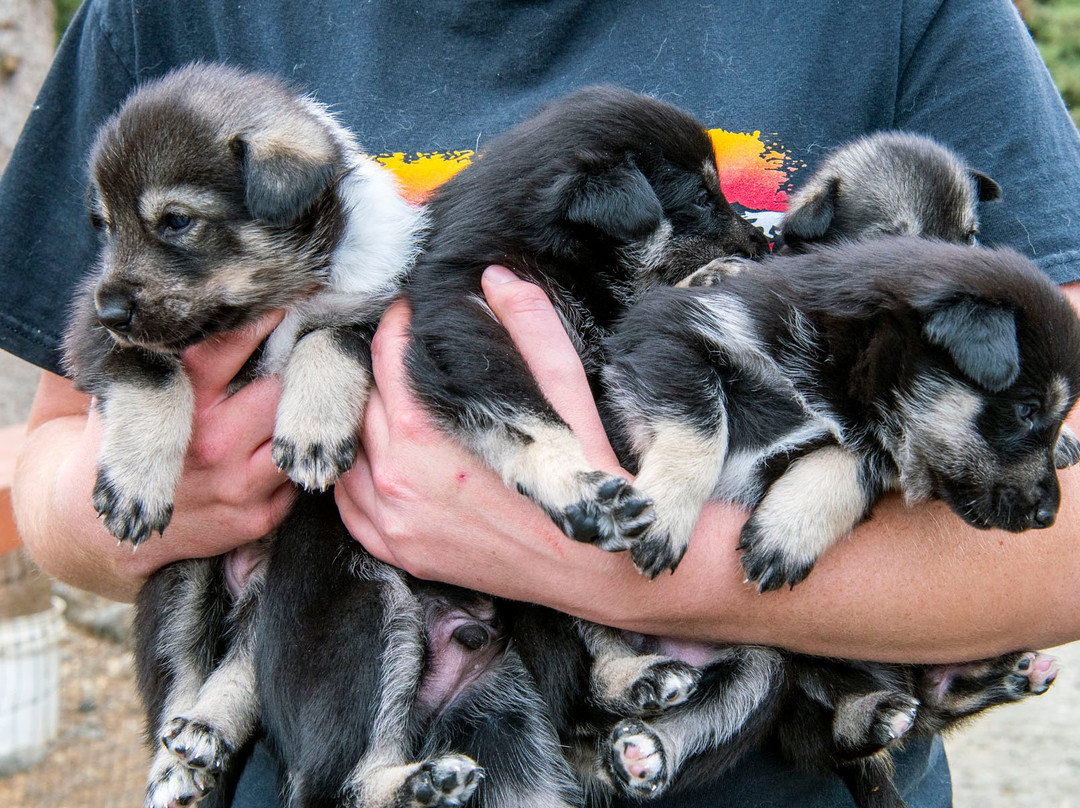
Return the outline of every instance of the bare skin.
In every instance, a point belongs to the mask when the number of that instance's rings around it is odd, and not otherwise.
[[[967,528],[939,502],[909,509],[896,497],[885,500],[851,538],[828,551],[807,581],[792,590],[761,595],[745,584],[735,548],[744,511],[711,504],[702,517],[689,552],[676,573],[650,582],[635,571],[626,554],[612,554],[566,539],[530,501],[510,490],[489,470],[440,433],[410,395],[400,366],[409,324],[407,306],[398,303],[385,316],[374,343],[376,389],[368,406],[357,465],[336,487],[339,507],[351,532],[374,554],[420,577],[443,580],[504,596],[543,603],[596,621],[640,631],[705,640],[765,643],[818,654],[908,662],[963,661],[1025,647],[1047,647],[1080,638],[1080,615],[1074,605],[1080,582],[1080,473],[1072,469],[1061,473],[1063,505],[1055,528],[1018,535]],[[30,438],[16,473],[16,508],[26,543],[47,572],[117,599],[131,599],[149,572],[178,557],[221,553],[260,536],[284,516],[293,495],[270,460],[269,443],[278,391],[273,380],[264,380],[227,399],[224,385],[273,323],[262,322],[256,330],[220,338],[185,355],[199,391],[199,415],[172,526],[134,554],[117,546],[97,522],[89,501],[97,436],[96,417],[87,414],[88,401],[61,378],[46,375],[35,403]],[[555,314],[538,288],[496,270],[484,276],[487,300],[514,337],[546,395],[579,436],[597,468],[619,471],[575,354]],[[1080,286],[1065,287],[1074,303],[1080,303]]]
[[[29,436],[17,462],[13,499],[20,532],[29,550],[46,572],[74,585],[117,600],[131,601],[148,575],[166,563],[182,558],[219,555],[261,537],[285,517],[296,493],[271,460],[270,440],[280,387],[274,378],[259,380],[230,397],[226,392],[228,383],[281,317],[275,314],[242,331],[212,339],[185,352],[184,360],[196,392],[196,420],[182,478],[177,491],[175,514],[163,537],[155,536],[136,551],[118,544],[99,522],[90,501],[101,430],[100,418],[90,407],[90,397],[76,391],[68,380],[50,373],[43,374],[28,421]]]

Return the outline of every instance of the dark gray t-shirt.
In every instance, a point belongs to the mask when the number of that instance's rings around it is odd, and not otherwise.
[[[1080,141],[1039,56],[1009,0],[729,0],[691,3],[638,0],[547,0],[543,2],[480,2],[476,0],[312,0],[296,4],[251,0],[103,0],[86,4],[74,20],[0,187],[0,347],[55,372],[67,304],[77,279],[93,265],[97,243],[85,210],[85,159],[95,128],[137,84],[192,60],[222,61],[283,75],[331,106],[371,152],[400,174],[407,189],[419,197],[484,143],[554,98],[584,84],[613,83],[668,99],[697,116],[713,133],[727,197],[768,230],[783,210],[788,196],[833,146],[871,130],[904,129],[930,134],[1001,183],[1005,200],[982,210],[984,244],[1013,246],[1031,256],[1060,283],[1080,278],[1080,239],[1071,221],[1071,203],[1080,197]],[[793,774],[763,754],[749,760],[708,793],[657,801],[660,806],[850,806],[850,797],[837,779]],[[940,744],[913,744],[899,759],[899,780],[911,807],[949,805],[948,774]],[[238,793],[237,804],[259,804],[258,788],[276,789],[267,770],[254,762]]]

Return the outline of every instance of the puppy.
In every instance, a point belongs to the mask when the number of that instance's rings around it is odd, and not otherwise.
[[[886,490],[900,490],[911,501],[940,498],[971,525],[1017,531],[1051,525],[1058,509],[1059,491],[1055,469],[1076,460],[1076,441],[1061,425],[1080,392],[1080,323],[1059,290],[1019,254],[903,237],[885,237],[773,258],[708,288],[656,290],[628,313],[610,344],[609,400],[641,456],[637,485],[654,503],[657,519],[640,538],[634,561],[649,574],[677,565],[703,501],[717,495],[753,509],[741,537],[744,569],[762,592],[802,581],[820,553],[860,522]],[[739,686],[747,694],[772,691],[727,725],[738,731],[720,742],[692,718],[706,692],[659,721],[616,728],[611,747],[622,756],[612,770],[645,790],[661,787],[689,750],[710,749],[721,756],[771,738],[796,762],[838,769],[862,806],[903,805],[892,786],[886,747],[895,737],[935,732],[982,708],[1046,690],[1057,672],[1050,658],[1018,652],[968,668],[835,663],[776,653],[775,668]],[[657,752],[654,765],[634,780],[642,748]],[[728,655],[747,649],[714,649],[723,673]]]
[[[651,494],[657,518],[630,549],[636,563],[650,575],[675,566],[685,549],[702,503],[713,493],[755,509],[742,533],[743,566],[763,592],[803,580],[820,554],[859,523],[886,490],[901,490],[909,502],[941,498],[970,525],[1017,532],[1052,525],[1060,502],[1055,467],[1076,457],[1076,440],[1061,424],[1080,392],[1080,327],[1066,299],[1032,264],[1013,252],[961,247],[919,239],[889,237],[772,259],[709,290],[659,290],[628,315],[612,343],[608,379],[611,401],[641,456],[638,486]],[[699,388],[674,387],[672,379],[700,380]]]
[[[407,288],[413,319],[407,363],[414,390],[446,430],[501,474],[505,481],[541,506],[570,538],[623,547],[652,521],[651,506],[625,479],[592,469],[568,426],[543,397],[508,336],[483,303],[479,278],[487,264],[502,263],[544,288],[557,308],[592,380],[597,382],[604,357],[604,338],[625,309],[651,287],[675,283],[713,258],[730,255],[758,258],[767,246],[763,234],[736,214],[722,194],[711,142],[701,124],[671,105],[617,88],[587,88],[552,106],[501,139],[467,169],[450,180],[430,201],[431,237]]]
[[[247,374],[281,373],[283,389],[275,427],[273,458],[292,478],[306,488],[323,489],[351,465],[370,376],[369,342],[380,315],[414,259],[423,222],[421,213],[404,202],[388,173],[364,156],[351,136],[321,106],[269,77],[221,66],[195,64],[138,89],[101,128],[91,154],[92,218],[102,235],[101,261],[79,290],[65,341],[65,365],[79,390],[92,394],[105,426],[92,500],[110,533],[134,546],[167,527],[192,425],[195,397],[180,360],[180,351],[216,333],[239,328],[274,308],[288,312]],[[233,603],[225,584],[222,559],[171,564],[150,579],[139,596],[139,677],[150,715],[151,732],[165,744],[153,761],[147,803],[156,806],[204,794],[254,728],[253,617],[261,588],[259,569]]]
[[[288,519],[274,543],[259,617],[257,679],[265,731],[286,766],[290,805],[329,804],[394,805],[460,804],[474,791],[486,806],[560,806],[581,804],[596,765],[576,776],[561,753],[563,737],[589,737],[594,761],[598,734],[588,729],[639,714],[640,691],[688,693],[692,669],[684,663],[641,656],[621,666],[619,681],[606,688],[590,687],[590,666],[611,641],[599,630],[544,610],[519,610],[451,587],[434,587],[372,563],[346,534],[331,506],[308,505],[316,511]],[[428,238],[407,287],[413,313],[410,376],[443,425],[487,458],[524,471],[511,480],[543,493],[568,484],[585,503],[569,517],[579,534],[604,506],[618,512],[619,529],[633,529],[647,508],[623,481],[578,465],[567,480],[547,482],[544,451],[582,452],[543,399],[507,336],[483,303],[479,275],[490,262],[504,262],[543,285],[556,299],[585,363],[595,376],[602,364],[602,339],[619,313],[645,289],[674,280],[720,254],[761,255],[765,238],[735,214],[720,192],[711,144],[701,125],[667,104],[616,89],[590,89],[558,102],[496,141],[433,196],[428,205]],[[320,568],[320,587],[305,582],[311,568]],[[311,534],[341,536],[335,544],[311,540]],[[483,766],[484,780],[477,788],[474,760]],[[316,629],[296,638],[298,624]],[[431,784],[446,781],[445,795]],[[529,450],[530,440],[549,443]],[[586,498],[602,493],[599,505]]]
[[[803,251],[812,245],[831,244],[846,240],[893,235],[908,235],[959,243],[978,243],[977,202],[992,202],[1001,198],[1001,187],[987,175],[967,166],[958,155],[928,137],[906,132],[880,132],[856,140],[833,151],[800,190],[792,198],[782,220],[781,231],[786,250]]]
[[[777,252],[803,252],[815,246],[889,235],[908,235],[960,243],[978,243],[977,202],[994,202],[1001,198],[1001,188],[990,176],[969,167],[957,154],[928,137],[908,132],[879,132],[855,140],[832,151],[808,180],[792,197],[781,221],[782,242]],[[748,266],[742,259],[724,258],[706,265],[677,284],[681,286],[710,286]]]

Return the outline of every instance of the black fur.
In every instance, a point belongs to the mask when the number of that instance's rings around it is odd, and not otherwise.
[[[721,193],[711,142],[701,125],[669,104],[614,88],[592,88],[558,102],[492,144],[475,163],[441,187],[430,202],[430,237],[407,290],[412,306],[412,330],[407,365],[416,392],[449,431],[502,473],[507,482],[537,502],[570,537],[615,548],[640,531],[650,517],[647,505],[624,480],[590,469],[567,426],[543,397],[505,331],[476,300],[481,297],[480,274],[489,264],[503,264],[544,288],[563,317],[593,383],[603,361],[603,338],[624,310],[647,289],[677,281],[711,259],[726,255],[761,256],[765,237],[736,214]],[[543,447],[566,456],[561,468],[540,470],[530,458]]]
[[[1067,301],[1041,272],[1018,254],[909,238],[879,238],[768,259],[707,288],[654,290],[628,313],[609,344],[608,403],[639,454],[638,485],[647,496],[653,437],[678,422],[700,437],[703,446],[721,428],[727,441],[701,491],[715,490],[756,510],[743,529],[741,548],[748,577],[763,591],[797,583],[808,574],[817,555],[800,547],[799,525],[769,520],[770,496],[780,498],[779,513],[803,513],[836,496],[855,496],[836,523],[837,539],[864,517],[884,491],[897,488],[912,498],[942,498],[963,518],[976,526],[1021,530],[1051,524],[1059,502],[1055,470],[1076,443],[1061,425],[1080,392],[1080,324]],[[767,741],[800,767],[839,772],[862,808],[904,805],[891,782],[890,748],[901,738],[938,733],[982,709],[1046,690],[1057,671],[1042,655],[1018,652],[967,666],[923,666],[849,662],[780,653],[768,694],[727,740],[704,750],[678,777],[678,788],[739,758],[741,751]],[[630,737],[670,753],[695,737],[693,722],[679,722],[679,711],[708,711],[711,697],[700,687],[690,700],[653,722],[635,726]],[[839,479],[795,478],[803,488],[778,487],[794,468],[823,451],[843,452],[849,461]],[[666,523],[664,498],[653,496],[659,519],[640,540],[661,550],[669,540],[650,531]],[[673,761],[664,773],[632,786],[663,791],[681,761]],[[725,461],[739,455],[755,459],[737,463],[738,478],[725,477]],[[625,770],[616,753],[627,740],[612,736],[616,773]],[[973,351],[967,342],[975,332],[983,344]],[[679,460],[665,457],[665,469],[672,471]],[[703,667],[703,683],[714,668],[719,662]]]

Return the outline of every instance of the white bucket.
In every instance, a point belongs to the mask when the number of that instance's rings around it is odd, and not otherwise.
[[[57,736],[60,710],[60,641],[66,628],[63,619],[64,602],[53,597],[51,610],[29,615],[0,620],[0,776],[30,767],[44,757],[52,740]]]

